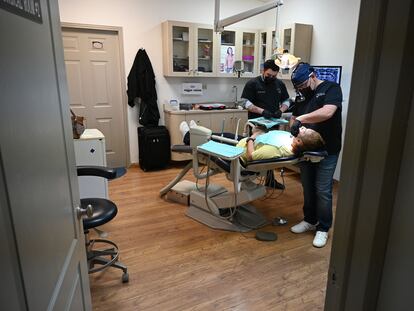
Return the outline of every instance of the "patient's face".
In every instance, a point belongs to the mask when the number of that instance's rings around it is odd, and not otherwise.
[[[295,136],[292,141],[292,146],[293,148],[297,147],[301,148],[303,145],[302,137],[303,137],[313,129],[309,129],[303,126],[299,128],[299,132],[296,138]]]
[[[303,126],[299,128],[299,130],[298,137],[302,137],[306,135],[311,131],[314,131],[311,129],[307,128]]]

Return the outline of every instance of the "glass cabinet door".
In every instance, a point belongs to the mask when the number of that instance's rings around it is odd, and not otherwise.
[[[233,74],[233,67],[235,59],[236,47],[236,33],[237,32],[233,31],[226,30],[221,33],[220,50],[220,55],[219,72],[222,73]]]
[[[212,75],[214,71],[213,59],[215,58],[214,51],[214,33],[213,29],[203,28],[196,28],[196,37],[195,60],[194,73],[197,75]]]
[[[278,39],[275,35],[275,31],[272,31],[272,42],[271,53],[272,55],[276,53],[277,51],[277,49],[279,45]]]
[[[173,73],[182,73],[189,72],[190,68],[190,28],[188,27],[172,25],[172,55]]]
[[[259,73],[262,73],[263,71],[264,62],[266,61],[267,57],[267,48],[268,44],[267,39],[267,32],[261,32],[260,35],[260,41],[259,50],[260,48],[259,55]]]
[[[292,49],[292,44],[291,46],[292,40],[292,29],[290,28],[288,28],[283,30],[283,49],[286,50],[287,50],[291,53],[293,52]]]
[[[253,74],[255,71],[255,47],[256,33],[247,32],[243,32],[242,41],[242,60],[244,64],[244,74]]]

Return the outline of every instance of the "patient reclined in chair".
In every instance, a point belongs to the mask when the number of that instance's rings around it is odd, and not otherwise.
[[[171,191],[181,191],[189,193],[189,206],[186,214],[190,217],[215,229],[245,232],[250,230],[259,228],[268,222],[253,206],[246,204],[266,195],[266,187],[254,181],[259,177],[265,175],[267,171],[303,161],[308,160],[316,162],[322,160],[325,154],[316,152],[304,152],[304,148],[313,149],[320,149],[321,143],[314,144],[309,147],[307,138],[315,133],[319,136],[318,141],[323,142],[318,133],[306,128],[301,129],[302,135],[298,135],[298,138],[292,138],[289,133],[280,131],[272,131],[268,133],[254,131],[250,139],[244,139],[239,142],[213,135],[209,129],[197,126],[190,129],[191,139],[191,146],[186,146],[186,152],[192,152],[193,159],[176,178],[160,191],[161,196]],[[231,192],[219,185],[209,184],[209,177],[219,173],[225,173],[228,180],[233,182],[233,191]],[[187,181],[178,183],[192,167],[195,176],[198,180],[206,179],[206,187],[198,187],[193,183]],[[228,143],[237,144],[237,146],[223,145],[212,140],[220,140]],[[199,167],[200,163],[207,166],[207,172],[201,173]],[[173,151],[184,151],[183,147],[173,147]]]

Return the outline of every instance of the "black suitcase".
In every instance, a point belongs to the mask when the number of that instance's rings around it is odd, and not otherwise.
[[[139,164],[142,170],[146,171],[160,169],[167,167],[170,161],[170,138],[168,130],[165,126],[148,126],[146,127],[138,127]]]

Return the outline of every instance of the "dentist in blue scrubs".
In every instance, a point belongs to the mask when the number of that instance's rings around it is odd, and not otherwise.
[[[308,127],[318,131],[324,140],[328,156],[319,163],[301,162],[300,167],[304,198],[304,204],[303,208],[304,218],[301,222],[293,226],[290,230],[294,233],[302,233],[308,231],[317,230],[312,244],[316,247],[324,247],[328,239],[328,232],[332,225],[332,197],[333,177],[341,148],[342,130],[342,120],[341,116],[342,108],[342,91],[340,86],[336,83],[328,81],[323,81],[317,78],[313,68],[308,63],[300,63],[292,73],[291,80],[296,90],[302,94],[304,101],[296,105],[292,113],[291,128],[291,135],[298,136],[300,126]]]

